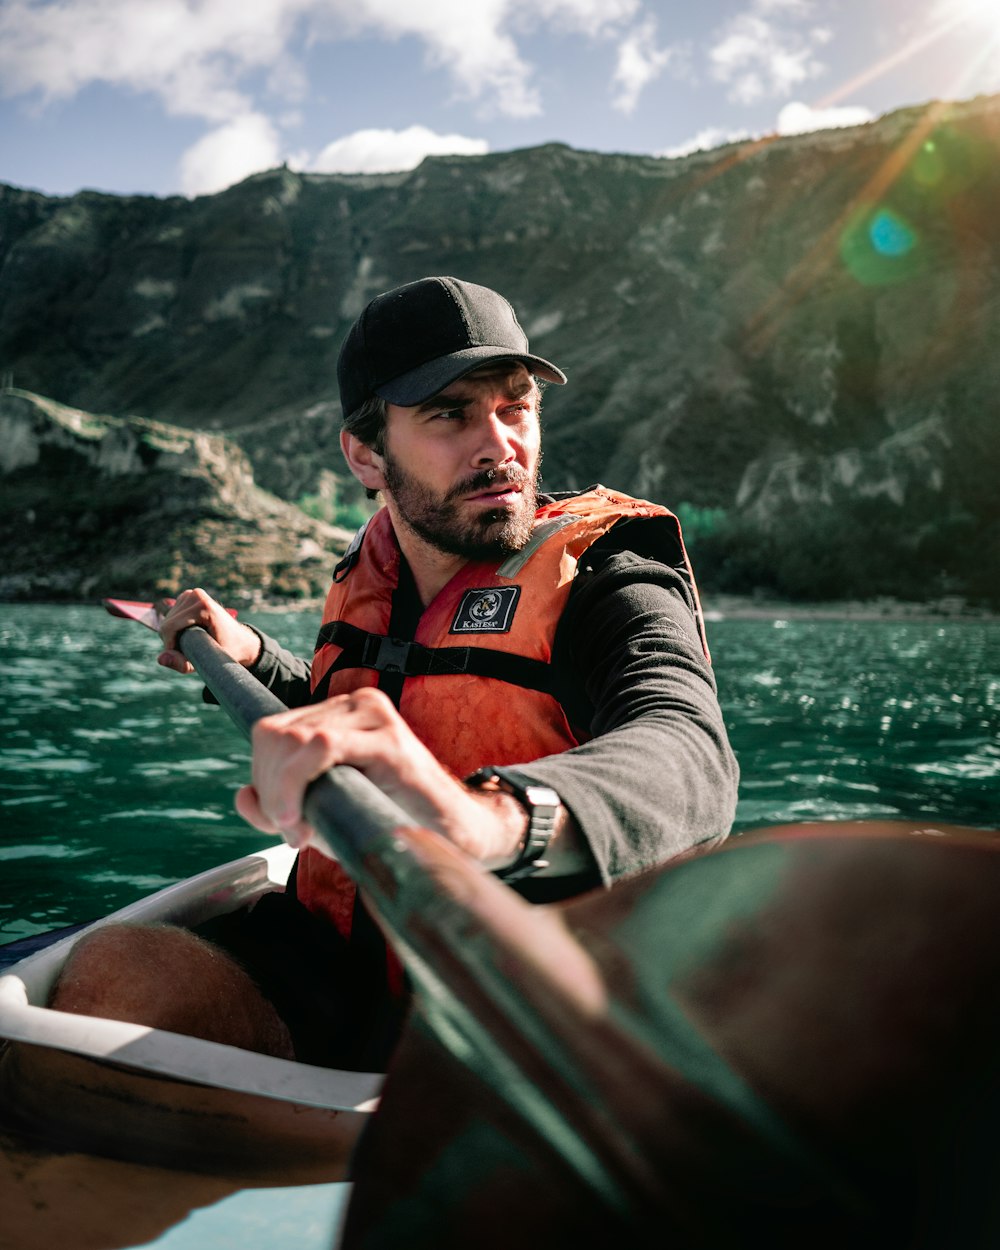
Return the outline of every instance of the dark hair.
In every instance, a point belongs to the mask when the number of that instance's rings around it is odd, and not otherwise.
[[[360,407],[343,419],[343,429],[380,455],[384,454],[384,445],[387,409],[387,402],[376,395],[365,400]]]
[[[363,402],[361,406],[343,419],[342,428],[381,456],[385,449],[385,436],[387,409],[387,401],[377,396],[371,396]],[[366,499],[373,500],[377,499],[379,491],[365,487]]]

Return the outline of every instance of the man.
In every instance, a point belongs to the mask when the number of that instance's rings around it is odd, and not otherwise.
[[[350,471],[385,502],[336,568],[312,665],[287,654],[270,638],[235,621],[202,590],[181,593],[162,625],[164,666],[191,671],[175,644],[180,630],[198,623],[293,708],[258,724],[253,738],[253,782],[237,795],[238,810],[253,825],[302,846],[291,901],[257,916],[253,955],[247,955],[246,935],[225,935],[289,1025],[299,1058],[362,1067],[385,1062],[398,1030],[401,975],[340,867],[311,850],[301,802],[308,782],[334,764],[353,764],[402,806],[416,822],[446,836],[534,902],[565,898],[727,835],[736,799],[737,771],[717,702],[695,590],[675,519],[666,509],[599,488],[576,495],[538,495],[540,380],[562,385],[563,372],[533,353],[509,303],[489,288],[447,277],[430,277],[392,290],[372,300],[348,334],[337,369],[345,421],[340,443]],[[315,984],[335,961],[354,988],[326,1012]],[[270,924],[280,923],[285,939],[273,940]],[[312,967],[302,966],[305,947],[316,955]],[[291,962],[300,982],[289,985]]]

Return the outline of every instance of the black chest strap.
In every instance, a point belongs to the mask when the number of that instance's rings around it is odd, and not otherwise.
[[[413,641],[371,633],[342,621],[335,621],[323,625],[317,638],[316,649],[329,643],[342,648],[341,654],[321,680],[313,694],[313,702],[326,698],[333,673],[350,668],[366,668],[381,672],[399,673],[404,677],[451,675],[468,675],[492,678],[525,688],[548,694],[553,694],[551,666],[545,662],[502,651],[478,647],[453,647],[431,648]]]

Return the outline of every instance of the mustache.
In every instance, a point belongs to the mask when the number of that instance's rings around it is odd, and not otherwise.
[[[517,465],[505,470],[494,468],[481,471],[460,482],[448,492],[447,501],[459,499],[466,495],[482,491],[491,487],[508,486],[523,488],[533,480],[528,472]]]

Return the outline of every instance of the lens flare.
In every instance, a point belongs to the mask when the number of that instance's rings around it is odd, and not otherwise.
[[[883,204],[865,206],[854,214],[841,234],[840,253],[844,265],[857,281],[866,286],[882,286],[893,285],[915,277],[925,269],[925,258],[918,230],[898,211]]]
[[[911,252],[916,244],[916,236],[907,224],[894,212],[884,208],[879,210],[869,224],[868,231],[872,246],[881,256],[892,257],[902,257]]]

